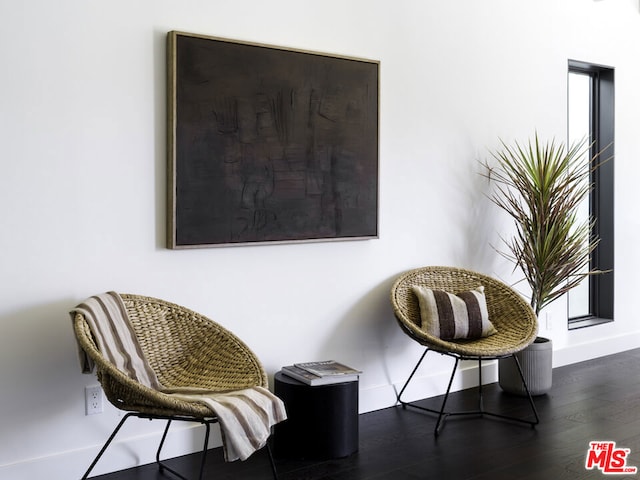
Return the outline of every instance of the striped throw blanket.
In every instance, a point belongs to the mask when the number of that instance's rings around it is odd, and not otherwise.
[[[257,450],[265,446],[272,426],[286,419],[286,413],[283,402],[266,388],[258,386],[228,393],[209,392],[197,388],[175,389],[165,388],[160,382],[145,358],[129,320],[126,308],[120,296],[113,291],[89,298],[69,312],[73,318],[76,312],[82,313],[87,320],[99,350],[117,368],[131,378],[148,387],[184,400],[198,402],[207,406],[218,419],[221,429],[223,441],[223,449],[226,461],[244,460]],[[80,349],[80,359],[84,374],[93,371],[93,364],[85,352]]]

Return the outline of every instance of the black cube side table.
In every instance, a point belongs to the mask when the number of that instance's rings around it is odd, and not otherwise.
[[[359,426],[358,421],[358,381],[316,386],[309,386],[279,372],[275,376],[275,394],[282,399],[286,407],[288,419],[274,426],[274,454],[279,457],[309,459],[330,459],[346,457],[358,451]]]

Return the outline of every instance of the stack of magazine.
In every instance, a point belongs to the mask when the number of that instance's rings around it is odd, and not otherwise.
[[[304,383],[312,386],[332,384],[350,382],[358,380],[359,376],[362,372],[332,360],[315,362],[299,363],[289,366],[282,367],[282,373],[288,376]]]

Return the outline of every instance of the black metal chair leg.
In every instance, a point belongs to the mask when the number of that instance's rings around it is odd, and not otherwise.
[[[482,371],[482,357],[469,358],[454,355],[442,354],[454,357],[455,362],[443,401],[439,410],[429,408],[418,405],[412,402],[406,402],[401,399],[402,395],[418,369],[429,349],[428,347],[423,354],[397,397],[403,408],[410,407],[438,415],[434,433],[436,437],[440,434],[446,419],[451,416],[476,415],[493,417],[529,425],[533,427],[539,423],[539,419],[537,411],[517,357],[512,355],[517,366],[521,378],[527,394],[528,399],[534,415],[535,421],[504,415],[498,413],[485,411],[484,406]],[[458,366],[460,360],[478,360],[478,410],[447,412],[446,406],[450,393],[452,385]]]
[[[518,360],[516,356],[512,355],[513,358],[516,363],[519,373],[527,394],[528,399],[534,415],[535,421],[515,417],[492,412],[485,411],[483,408],[477,413],[514,422],[526,424],[533,427],[539,423],[539,419],[536,408],[529,390]],[[465,411],[460,413],[453,413],[450,415],[462,415],[467,413]]]
[[[165,428],[163,436],[156,454],[156,461],[161,471],[166,470],[182,480],[188,480],[187,478],[160,460],[160,453],[165,441],[171,423],[171,419],[169,419]],[[210,421],[205,420],[201,422],[205,425],[205,434],[200,463],[200,469],[198,477],[198,480],[202,480],[206,460],[206,456],[208,448],[208,444],[210,433]]]
[[[266,447],[271,467],[274,480],[278,480],[278,476],[276,467],[275,463],[269,443],[267,441],[267,443]]]
[[[535,418],[535,422],[530,422],[532,427],[533,427],[539,423],[539,418],[536,407],[531,394],[523,373],[520,363],[516,355],[512,355],[515,362],[522,381],[531,407]]]
[[[206,459],[208,447],[210,432],[210,423],[205,423],[205,436],[204,440],[203,447],[201,462],[199,480],[202,480]]]
[[[405,408],[408,403],[403,401],[401,398],[405,390],[412,379],[429,350],[429,348],[426,348],[413,370],[402,388],[399,394],[397,394],[397,401]]]
[[[459,362],[459,358],[455,357],[455,362],[452,373],[450,378],[445,396],[442,403],[441,408],[436,425],[434,432],[435,437],[439,436],[441,428],[441,423],[442,419],[447,417],[449,414],[445,412],[446,405],[449,395],[450,391],[457,369]]]
[[[211,423],[217,423],[217,420],[204,420],[201,422],[205,427],[205,433],[200,463],[200,468],[198,478],[198,480],[202,480],[203,478],[206,459],[210,434],[210,427]],[[168,420],[161,442],[156,454],[156,460],[161,470],[166,470],[182,480],[188,480],[186,477],[164,463],[160,459],[160,454],[172,420]],[[268,456],[274,480],[278,480],[277,470],[269,443],[267,443],[266,446]]]
[[[440,410],[437,410],[417,405],[415,403],[402,401],[401,397],[426,355],[431,349],[427,348],[420,358],[397,397],[397,399],[405,409],[407,406],[431,413],[438,414],[438,417],[434,433],[437,437],[443,426],[443,420],[451,414],[445,411],[446,405],[459,362],[460,358],[458,357],[452,357],[456,360],[450,377],[446,393],[441,406]]]
[[[113,431],[108,439],[85,473],[80,480],[87,480],[88,476],[95,466],[108,447],[115,437],[125,422],[130,416],[134,415],[136,414],[132,412],[128,412],[122,419]]]
[[[478,409],[480,413],[484,412],[483,392],[482,369],[482,362],[481,358],[478,358],[478,382],[479,380],[478,389]]]
[[[189,479],[170,467],[160,459],[160,455],[168,435],[168,432],[173,420],[203,423],[205,427],[205,432],[203,446],[200,463],[200,468],[198,480],[203,480],[211,427],[211,424],[218,422],[217,418],[203,419],[196,419],[187,417],[175,416],[166,416],[142,414],[138,412],[128,412],[122,419],[113,431],[81,479],[86,480],[93,469],[115,437],[127,419],[131,416],[136,416],[139,418],[151,420],[156,419],[166,419],[167,423],[165,428],[158,448],[156,452],[156,461],[161,472],[165,470],[182,480],[189,480]],[[266,447],[274,479],[278,480],[276,467],[269,443],[267,443]]]
[[[160,457],[160,453],[162,449],[168,433],[172,421],[173,420],[169,419],[164,430],[158,449],[156,453],[156,462],[159,466],[160,471],[162,471],[165,467],[163,463],[161,462]]]

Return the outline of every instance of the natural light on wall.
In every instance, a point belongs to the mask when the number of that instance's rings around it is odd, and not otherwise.
[[[590,136],[591,88],[592,79],[589,75],[575,72],[569,72],[568,79],[568,141],[569,145],[575,142],[579,142]],[[591,314],[589,297],[590,291],[588,278],[585,278],[579,285],[568,292],[568,318],[575,318],[584,317]],[[587,196],[579,208],[578,215],[580,221],[588,221],[590,214],[590,200]],[[584,159],[585,163],[589,161],[587,148]],[[589,269],[589,264],[582,269],[586,273]]]

